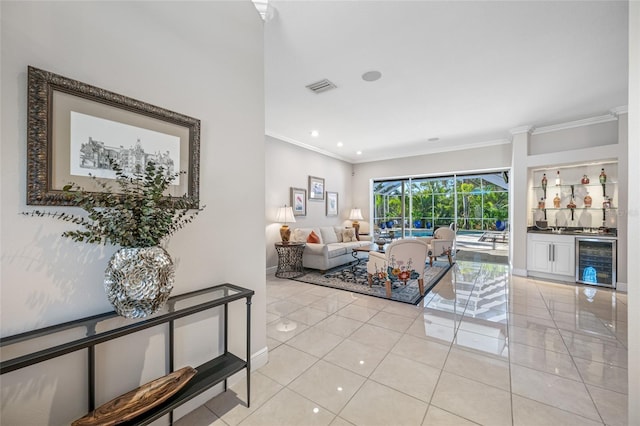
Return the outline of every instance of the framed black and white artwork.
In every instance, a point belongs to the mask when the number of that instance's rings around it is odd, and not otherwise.
[[[199,207],[199,178],[200,120],[159,107],[30,66],[28,70],[27,205],[74,205],[71,196],[62,190],[71,181],[91,192],[95,186],[91,176],[102,179],[115,179],[115,173],[111,167],[111,161],[116,161],[125,173],[142,172],[148,162],[160,163],[169,174],[180,173],[166,195],[170,197],[188,196],[194,209]]]

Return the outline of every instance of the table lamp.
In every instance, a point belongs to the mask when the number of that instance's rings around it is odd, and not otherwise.
[[[356,238],[359,239],[359,225],[360,227],[358,220],[362,220],[364,219],[361,212],[361,209],[357,208],[352,208],[349,215],[349,220],[353,221],[352,222],[352,225],[355,230]]]
[[[278,208],[276,216],[276,222],[284,223],[280,229],[280,233],[283,244],[289,242],[291,232],[287,224],[288,223],[294,223],[296,222],[295,218],[293,214],[292,207],[285,206]]]

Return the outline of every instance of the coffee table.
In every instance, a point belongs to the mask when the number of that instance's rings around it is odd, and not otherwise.
[[[379,249],[379,245],[373,243],[367,246],[361,246],[354,248],[352,248],[352,255],[357,258],[357,254],[363,252],[367,252],[375,251],[381,253],[385,253],[386,244],[382,249]]]
[[[352,248],[352,255],[355,259],[351,266],[352,271],[355,271],[355,268],[359,265],[365,260],[368,260],[368,258],[360,257],[357,255],[360,253],[368,253],[372,251],[381,253],[385,253],[386,244],[381,250],[377,244],[372,243],[372,244],[365,246],[361,246]]]

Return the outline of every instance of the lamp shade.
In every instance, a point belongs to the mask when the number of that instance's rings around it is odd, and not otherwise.
[[[349,220],[362,220],[364,219],[361,212],[361,209],[357,208],[352,208],[349,215]]]
[[[278,210],[276,216],[276,222],[283,223],[294,223],[296,222],[292,209],[292,207],[285,206],[278,208]]]

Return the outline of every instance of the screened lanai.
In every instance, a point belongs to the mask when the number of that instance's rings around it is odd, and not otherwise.
[[[373,224],[376,232],[397,237],[428,236],[437,228],[443,226],[453,226],[457,230],[459,246],[482,249],[488,248],[503,250],[505,256],[508,249],[507,241],[509,195],[508,174],[507,170],[488,173],[474,174],[460,174],[432,177],[413,177],[398,179],[378,180],[373,182]]]

